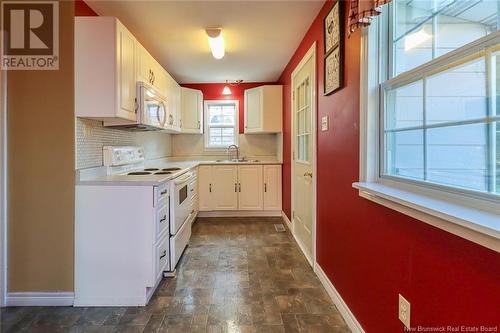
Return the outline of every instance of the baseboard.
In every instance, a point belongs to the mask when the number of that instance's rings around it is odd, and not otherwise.
[[[281,215],[288,228],[291,233],[292,231],[292,224],[291,222],[285,213],[282,210]]]
[[[7,298],[6,300],[7,306],[72,306],[74,301],[74,292],[11,292],[7,294]]]
[[[281,211],[263,211],[259,210],[257,211],[201,211],[198,213],[198,217],[281,217]]]
[[[348,307],[340,295],[326,275],[318,263],[316,263],[314,270],[319,279],[344,319],[347,325],[353,333],[363,333],[365,332],[362,327]]]

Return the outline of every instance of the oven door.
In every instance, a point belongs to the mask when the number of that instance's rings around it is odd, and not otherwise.
[[[167,112],[164,100],[158,94],[153,88],[142,85],[141,88],[142,105],[141,112],[141,123],[144,125],[155,127],[160,129],[164,128],[167,118]]]
[[[191,210],[191,206],[192,196],[190,195],[189,186],[190,181],[193,177],[192,172],[188,172],[176,178],[172,181],[173,183],[174,190],[172,210],[171,227],[170,229],[171,235],[175,235],[189,216]]]

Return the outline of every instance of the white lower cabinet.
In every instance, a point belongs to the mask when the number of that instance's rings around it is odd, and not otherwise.
[[[212,210],[211,201],[211,193],[212,171],[212,166],[199,166],[198,171],[198,197],[199,195],[198,202],[198,207],[199,211],[208,211]]]
[[[75,306],[143,306],[147,304],[161,280],[163,272],[169,270],[170,257],[169,238],[169,202],[168,183],[157,186],[76,185],[75,244]]]
[[[199,187],[198,191],[199,195],[199,211],[260,211],[264,210],[273,211],[281,211],[281,165],[204,165],[199,167]]]
[[[264,201],[263,209],[272,211],[273,210],[282,210],[282,174],[281,165],[263,165],[264,191]]]
[[[236,167],[232,165],[222,165],[218,166],[212,166],[211,198],[212,210],[238,210],[238,193],[236,192],[238,180],[238,171]]]
[[[238,169],[238,210],[263,210],[263,169],[262,165],[242,165],[237,167]]]

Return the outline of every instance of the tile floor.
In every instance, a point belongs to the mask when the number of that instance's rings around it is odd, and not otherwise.
[[[30,307],[7,308],[1,310],[1,332],[179,332],[186,333],[193,332],[228,333],[267,332],[271,333],[290,332],[308,333],[319,332],[331,333],[350,332],[343,320],[297,246],[289,232],[276,232],[273,223],[282,223],[281,218],[199,218],[193,226],[193,233],[190,244],[181,260],[176,278],[164,279],[147,307],[99,308],[47,307]]]

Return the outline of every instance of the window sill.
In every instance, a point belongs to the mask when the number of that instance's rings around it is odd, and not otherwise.
[[[500,253],[500,214],[498,214],[460,205],[444,200],[434,198],[379,183],[365,182],[353,183],[353,187],[359,190],[359,195],[372,201],[410,216],[441,229],[491,249]]]

